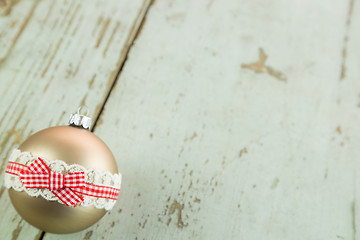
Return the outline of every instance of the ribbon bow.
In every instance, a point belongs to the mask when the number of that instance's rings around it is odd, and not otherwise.
[[[84,200],[84,198],[75,193],[71,188],[77,189],[85,187],[85,176],[84,172],[78,172],[70,173],[63,175],[63,174],[51,171],[41,158],[38,158],[25,169],[20,172],[20,179],[26,188],[47,188],[53,193],[67,206],[76,206],[81,204]]]

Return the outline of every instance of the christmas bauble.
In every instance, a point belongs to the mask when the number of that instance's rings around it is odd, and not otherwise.
[[[9,175],[8,185],[14,185],[9,187],[9,195],[13,205],[22,218],[34,226],[44,231],[54,233],[70,233],[80,231],[92,225],[104,216],[109,207],[105,204],[114,204],[114,196],[110,199],[105,195],[94,197],[99,192],[98,188],[104,188],[104,191],[116,189],[121,180],[114,157],[107,145],[99,138],[89,131],[77,124],[77,126],[63,126],[53,127],[37,132],[20,145],[13,159],[17,159],[18,163],[13,163],[14,167],[18,165],[23,161],[21,167],[30,169],[30,164],[34,164],[35,160],[44,164],[45,168],[49,170],[49,179],[51,174],[58,174],[62,181],[66,181],[66,176],[73,177],[71,174],[84,174],[85,187],[70,187],[70,185],[62,186],[56,189],[45,186],[42,188],[31,188],[31,183],[25,181],[29,179],[29,172],[19,170],[17,175],[15,174]],[[79,204],[74,204],[74,206],[67,206],[66,201],[66,194],[61,198],[59,192],[65,189],[73,193],[77,196],[86,199],[83,201],[79,200]],[[36,177],[43,176],[47,177],[47,173],[39,173]],[[93,192],[85,192],[88,187],[93,188]],[[55,180],[45,180],[51,183],[57,179],[54,177]],[[11,169],[6,172],[11,173]],[[20,155],[24,153],[28,155]],[[40,160],[36,159],[38,156]]]

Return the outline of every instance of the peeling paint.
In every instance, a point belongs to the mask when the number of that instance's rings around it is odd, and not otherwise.
[[[248,153],[248,151],[246,147],[242,148],[239,152],[238,156],[240,159],[243,155],[244,154]],[[223,162],[225,163],[225,159]]]
[[[0,199],[3,193],[6,188],[3,186],[1,186],[0,191]]]
[[[353,239],[356,240],[357,229],[356,226],[356,204],[355,200],[354,200],[351,205],[351,211],[352,223],[353,235]]]
[[[100,32],[100,33],[96,42],[95,48],[98,48],[100,45],[104,36],[109,25],[111,20],[110,19],[109,17],[104,23],[104,24]]]
[[[4,57],[0,59],[0,66],[5,62],[8,56],[10,56],[11,52],[13,51],[14,47],[21,36],[24,30],[27,26],[29,22],[32,17],[35,10],[40,0],[35,0],[34,2],[33,0],[33,5],[32,5],[30,10],[27,16],[24,20],[19,29],[19,30],[12,41],[10,46],[7,51]]]
[[[174,200],[170,207],[169,211],[169,215],[170,215],[174,214],[177,209],[177,221],[176,226],[181,229],[188,226],[188,223],[184,223],[182,219],[182,210],[184,209],[184,205],[179,203],[175,200]],[[170,219],[169,224],[171,220],[171,219],[169,218]]]
[[[279,182],[280,181],[278,177],[276,177],[273,181],[272,186],[271,184],[271,189],[274,189],[278,186]]]
[[[338,134],[342,134],[342,130],[341,126],[337,126],[336,131]]]
[[[57,43],[53,52],[52,56],[51,56],[49,61],[48,62],[41,75],[41,78],[45,78],[44,77],[52,63],[61,45],[63,41],[62,37]]]
[[[13,1],[11,0],[1,0],[0,3],[0,16],[4,16],[8,15],[12,7],[13,3]]]
[[[346,64],[348,48],[349,34],[352,18],[353,11],[354,7],[354,0],[349,0],[349,4],[346,22],[345,27],[346,25],[346,30],[343,41],[343,46],[341,54],[341,58],[340,75],[339,79],[342,80],[344,80],[346,76]]]
[[[78,13],[79,13],[79,10],[81,6],[79,3],[75,8],[73,6],[72,9],[73,7],[73,12],[68,21],[66,28],[64,32],[64,34],[65,36],[68,32],[73,22],[73,21]]]
[[[91,79],[88,83],[88,88],[91,89],[92,89],[94,82],[96,78],[97,74],[96,73],[94,74],[93,75]]]
[[[198,136],[196,132],[194,132],[192,136],[190,138],[191,141],[194,139]]]
[[[121,22],[117,21],[113,30],[107,43],[105,48],[103,52],[103,57],[106,57],[106,54],[113,40],[114,36],[120,25],[120,23]]]
[[[176,13],[169,16],[166,16],[166,20],[169,21],[180,21],[184,20],[185,16],[186,16],[185,13]]]
[[[22,224],[22,220],[20,220],[17,226],[12,232],[12,240],[16,240],[18,237],[22,229],[21,222]]]
[[[25,105],[19,115],[14,122],[14,123],[11,128],[7,131],[5,136],[0,144],[0,149],[5,149],[5,147],[8,143],[9,145],[9,141],[14,134],[12,134],[16,131],[21,132],[26,128],[28,123],[20,130],[15,129],[15,128],[19,122],[25,112]],[[22,135],[21,135],[18,133],[14,135],[16,136],[15,142],[19,142],[22,139]],[[4,169],[5,164],[7,163],[6,161],[2,161],[0,168],[0,172],[2,172]],[[8,157],[9,151],[6,156],[6,160]],[[20,138],[21,136],[21,139]]]
[[[93,231],[90,231],[86,233],[83,239],[84,240],[89,240],[93,233]]]
[[[148,220],[146,218],[144,222],[141,227],[143,229],[144,229],[146,224]]]
[[[260,48],[259,51],[259,60],[256,62],[248,64],[243,64],[242,63],[241,68],[245,69],[249,69],[255,72],[256,73],[266,73],[275,78],[281,81],[286,82],[287,82],[287,77],[281,72],[269,66],[265,65],[265,61],[266,62],[268,56],[267,56],[262,48]]]
[[[324,176],[325,181],[326,180],[328,176],[328,167],[325,171]]]
[[[209,0],[207,5],[206,8],[208,10],[212,7],[214,0]]]

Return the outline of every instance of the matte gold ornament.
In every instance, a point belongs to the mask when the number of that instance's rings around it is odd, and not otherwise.
[[[114,188],[120,190],[121,176],[118,172],[117,166],[113,155],[105,143],[99,138],[85,128],[89,128],[91,119],[84,115],[79,114],[79,110],[78,113],[71,116],[70,123],[73,126],[61,126],[48,128],[38,132],[31,136],[24,142],[19,147],[13,159],[17,159],[18,163],[13,163],[14,166],[23,161],[21,167],[27,167],[39,157],[44,160],[44,163],[49,167],[51,171],[58,172],[65,174],[73,171],[70,169],[86,169],[84,178],[89,186],[96,185],[102,186],[103,185],[110,189]],[[85,201],[76,207],[63,205],[57,197],[55,190],[53,195],[49,189],[32,189],[22,186],[24,182],[23,171],[17,175],[11,174],[7,171],[9,180],[6,180],[9,190],[9,195],[13,205],[22,218],[32,225],[44,231],[54,233],[70,233],[80,231],[87,228],[97,222],[105,215],[106,211],[112,207],[117,199],[99,198],[92,197],[92,193],[88,195],[84,195],[75,191],[77,195],[84,196]],[[26,156],[34,156],[30,162],[26,160],[22,153],[30,153]],[[36,191],[41,191],[41,195],[35,196]],[[49,202],[48,197],[52,199]]]

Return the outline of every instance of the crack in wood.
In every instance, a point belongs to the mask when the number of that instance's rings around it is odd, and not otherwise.
[[[38,235],[35,237],[36,240],[43,240],[44,236],[45,236],[46,232],[42,231],[40,231]],[[36,237],[39,236],[39,238],[37,239]]]
[[[133,44],[139,31],[140,31],[141,26],[145,20],[147,14],[149,10],[152,5],[152,0],[145,0],[142,7],[140,9],[138,15],[135,20],[131,28],[130,29],[129,34],[125,42],[125,44],[122,51],[116,72],[112,75],[110,87],[106,95],[105,95],[103,103],[99,106],[99,111],[96,115],[93,125],[90,132],[94,132],[97,126],[101,116],[104,110],[104,108],[118,80],[124,66],[127,60],[128,55]]]

